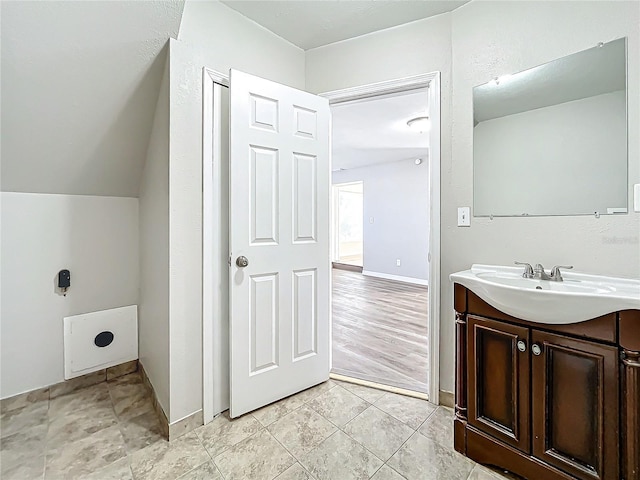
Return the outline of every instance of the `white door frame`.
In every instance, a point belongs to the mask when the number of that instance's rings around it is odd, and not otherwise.
[[[428,96],[429,114],[432,126],[429,133],[429,168],[430,212],[429,253],[430,257],[429,270],[428,308],[429,388],[428,396],[430,403],[439,404],[439,353],[440,331],[440,231],[441,227],[440,218],[441,123],[440,71],[393,80],[327,92],[319,95],[329,99],[331,105],[388,94],[396,93],[428,87]]]
[[[222,252],[222,233],[217,226],[221,224],[220,211],[215,203],[220,201],[222,179],[220,175],[220,165],[223,160],[220,146],[215,143],[221,134],[220,88],[229,87],[229,74],[223,74],[204,67],[203,72],[203,125],[202,176],[203,200],[202,209],[203,213],[202,238],[202,288],[203,380],[203,414],[204,424],[209,423],[219,413],[228,407],[228,399],[222,400],[223,368],[229,368],[229,361],[222,358],[222,342],[229,342],[229,338],[221,338],[220,329],[223,312],[223,302],[228,302],[228,298],[223,298],[216,286],[222,281],[219,270],[216,266],[216,260],[228,256],[228,251]]]
[[[214,200],[219,192],[216,182],[222,180],[214,176],[214,168],[221,160],[221,153],[214,140],[219,133],[219,124],[216,120],[216,84],[229,86],[228,73],[221,73],[205,67],[203,71],[203,146],[202,155],[203,177],[203,227],[202,313],[203,351],[203,408],[204,424],[208,423],[220,412],[219,401],[213,394],[219,390],[222,380],[219,370],[213,367],[216,356],[216,342],[225,340],[216,336],[220,320],[219,311],[222,299],[213,287],[216,283],[215,259],[220,257],[220,231],[216,233]],[[440,71],[426,74],[333,91],[320,94],[334,104],[387,94],[428,87],[429,114],[432,122],[429,139],[430,225],[438,228],[430,228],[429,310],[428,314],[429,360],[429,401],[439,404],[440,261],[440,210],[441,128]],[[213,291],[213,295],[204,294]]]

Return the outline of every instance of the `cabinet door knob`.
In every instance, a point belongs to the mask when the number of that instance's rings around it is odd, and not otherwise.
[[[533,354],[537,356],[541,355],[542,351],[542,348],[537,344],[533,344],[531,348]]]
[[[525,352],[527,347],[526,346],[526,342],[522,340],[519,340],[517,343],[517,349],[521,352]]]

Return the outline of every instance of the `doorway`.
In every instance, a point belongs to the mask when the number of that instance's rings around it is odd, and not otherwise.
[[[355,270],[362,271],[364,250],[363,241],[363,182],[352,182],[354,183],[333,184],[333,203],[334,207],[333,226],[334,247],[333,262],[333,267],[356,267]]]
[[[229,375],[228,336],[224,334],[229,328],[227,312],[229,308],[228,299],[225,290],[229,276],[229,250],[224,247],[225,224],[228,220],[228,209],[224,209],[228,170],[224,163],[226,145],[223,140],[226,115],[222,111],[222,105],[228,84],[228,76],[203,68],[203,203],[203,278],[203,410],[205,424],[228,405]],[[429,170],[430,224],[440,226],[440,73],[434,73],[368,85],[322,94],[333,105],[369,97],[396,93],[419,88],[429,87],[426,94],[429,100],[430,114],[433,127],[429,133],[430,143],[429,161],[425,164]],[[439,337],[439,306],[440,244],[439,227],[429,231],[429,277],[433,279],[428,290],[428,302],[429,318],[428,335],[430,348],[428,353],[429,385],[428,399],[437,404],[439,395],[438,383],[439,361],[438,343]],[[299,119],[302,136],[312,125]],[[363,265],[367,257],[363,240]],[[363,197],[367,190],[366,181],[363,186]],[[364,215],[364,229],[369,219]],[[327,257],[331,254],[327,247]]]
[[[332,300],[332,373],[360,380],[429,395],[429,368],[428,307],[430,211],[429,176],[429,125],[428,88],[422,87],[409,90],[372,96],[332,105],[332,179],[334,194],[333,225],[334,249]],[[420,129],[411,127],[415,121],[424,122]]]

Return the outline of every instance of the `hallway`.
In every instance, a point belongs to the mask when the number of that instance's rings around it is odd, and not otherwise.
[[[425,393],[428,393],[428,287],[364,276],[356,272],[333,269],[333,320],[332,333],[333,365],[332,372],[361,379]]]

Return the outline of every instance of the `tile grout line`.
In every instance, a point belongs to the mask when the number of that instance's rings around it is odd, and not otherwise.
[[[284,470],[276,475],[272,480],[277,480],[277,478],[284,474],[287,470],[297,463],[300,464],[303,469],[311,478],[315,480],[315,478],[306,468],[302,463],[298,457],[292,452],[273,434],[267,429],[267,431],[272,438],[294,459],[294,463],[290,465]]]
[[[315,412],[330,423],[335,426],[338,430],[324,440],[307,454],[316,449],[339,431],[343,433],[349,438],[355,442],[376,458],[382,462],[382,465],[374,472],[372,476],[376,474],[385,464],[395,472],[402,476],[402,475],[386,463],[416,434],[420,434],[418,431],[431,417],[440,407],[434,405],[435,408],[429,413],[423,422],[422,421],[416,429],[391,414],[381,409],[373,403],[369,402],[355,393],[342,386],[337,383],[336,387],[340,387],[349,393],[357,397],[369,405],[363,411],[359,413],[347,422],[344,426],[340,427],[320,413],[311,407]],[[394,452],[386,461],[381,459],[374,453],[344,430],[347,426],[361,415],[372,406],[382,413],[390,416],[400,423],[408,427],[413,432]],[[378,398],[375,402],[388,395],[400,395],[390,392],[386,392]],[[432,404],[424,399],[425,402]],[[301,465],[303,464],[298,460]]]
[[[391,416],[393,418],[402,424],[410,428],[413,432],[393,453],[387,460],[382,460],[358,441],[354,438],[347,432],[343,430],[346,435],[364,448],[377,458],[383,462],[382,465],[369,477],[371,478],[384,466],[386,465],[390,468],[395,471],[397,471],[387,464],[388,460],[390,460],[402,447],[415,433],[419,433],[415,429],[384,411],[376,407],[375,404],[370,404],[370,406],[375,408],[384,414]],[[360,414],[345,425],[345,427],[359,416],[362,414]],[[405,478],[402,474],[401,477]]]
[[[305,453],[305,455],[316,449],[319,445],[339,431],[339,427],[325,417],[308,404],[326,392],[323,392],[313,397],[292,411],[289,412],[279,419],[271,423],[270,426],[290,415],[304,406],[308,406],[309,409],[336,428],[336,431],[323,440],[310,451]],[[315,476],[311,474],[299,458],[292,452],[266,427],[269,433],[296,461],[311,478],[315,480]],[[339,386],[334,381],[334,385],[327,390],[327,392]],[[285,472],[286,470],[276,476],[273,480],[275,480]]]
[[[255,417],[254,412],[249,413],[259,424],[265,428],[267,428],[278,421],[303,407],[320,396],[338,386],[334,381],[334,385],[329,388],[324,392],[320,393],[313,397],[303,402],[302,404],[287,412],[281,417],[271,422],[265,426],[259,419]],[[305,390],[302,391],[268,405],[255,411],[258,411],[264,408],[277,404],[278,402],[292,398],[304,392]],[[323,383],[321,383],[311,388],[315,388]],[[331,379],[327,380],[331,382]],[[311,408],[315,411],[311,406]]]
[[[382,461],[384,466],[385,462],[354,438],[345,431],[344,430],[345,427],[361,415],[373,405],[373,404],[365,400],[361,397],[354,393],[339,385],[336,385],[336,387],[340,387],[349,393],[356,396],[361,400],[367,403],[367,407],[361,412],[348,421],[345,425],[341,427],[311,407],[310,408],[321,417],[325,420],[330,423],[337,428],[336,432],[335,432],[330,435],[308,452],[304,455],[307,455],[318,448],[319,446],[337,433],[340,432],[344,434],[353,441],[355,442],[380,461]],[[303,464],[298,460],[301,465]]]
[[[376,472],[380,470],[385,465],[392,470],[402,477],[406,478],[391,466],[387,462],[393,458],[402,448],[408,441],[416,435],[421,435],[418,430],[427,422],[436,411],[439,407],[438,405],[416,429],[415,429],[399,419],[388,413],[382,410],[377,407],[381,412],[386,414],[397,420],[404,425],[408,426],[413,432],[393,453],[383,464]],[[375,403],[373,406],[375,407]],[[376,474],[374,473],[372,476]]]
[[[336,426],[337,430],[323,440],[317,445],[312,449],[308,452],[304,455],[308,455],[320,447],[322,444],[341,431],[338,426],[337,428]],[[305,470],[306,471],[308,471],[307,467],[303,464],[301,460],[298,459],[298,461]],[[310,473],[310,476],[315,479],[316,477]],[[326,418],[319,414],[322,418]],[[331,421],[330,423],[335,426]],[[328,419],[324,419],[327,420],[328,422]],[[296,458],[298,457],[293,457]]]
[[[309,471],[299,458],[282,443],[269,429],[270,426],[299,410],[304,406],[306,406],[312,411],[334,427],[336,428],[336,431],[331,434],[310,450],[303,455],[307,455],[318,448],[323,443],[334,435],[339,431],[342,431],[341,427],[336,424],[312,407],[309,403],[326,393],[336,388],[340,387],[349,393],[357,396],[357,395],[340,386],[337,382],[334,381],[332,386],[325,391],[311,398],[304,402],[298,407],[271,423],[265,428],[268,432],[296,461],[311,478],[315,480],[316,477]],[[274,478],[274,480],[276,479],[284,473],[284,471]],[[357,397],[364,401],[360,396]],[[365,402],[370,406],[369,402]],[[356,417],[360,415],[361,411]]]
[[[380,458],[374,453],[361,443],[344,430],[341,429],[339,430],[363,448],[377,459],[381,461],[384,466],[386,462]]]
[[[350,424],[366,412],[369,408],[374,406],[374,404],[372,403],[367,402],[367,406],[363,411],[359,413],[351,419],[342,427],[337,427],[341,430],[343,430]],[[365,401],[366,402],[367,401],[363,399],[363,401]]]

